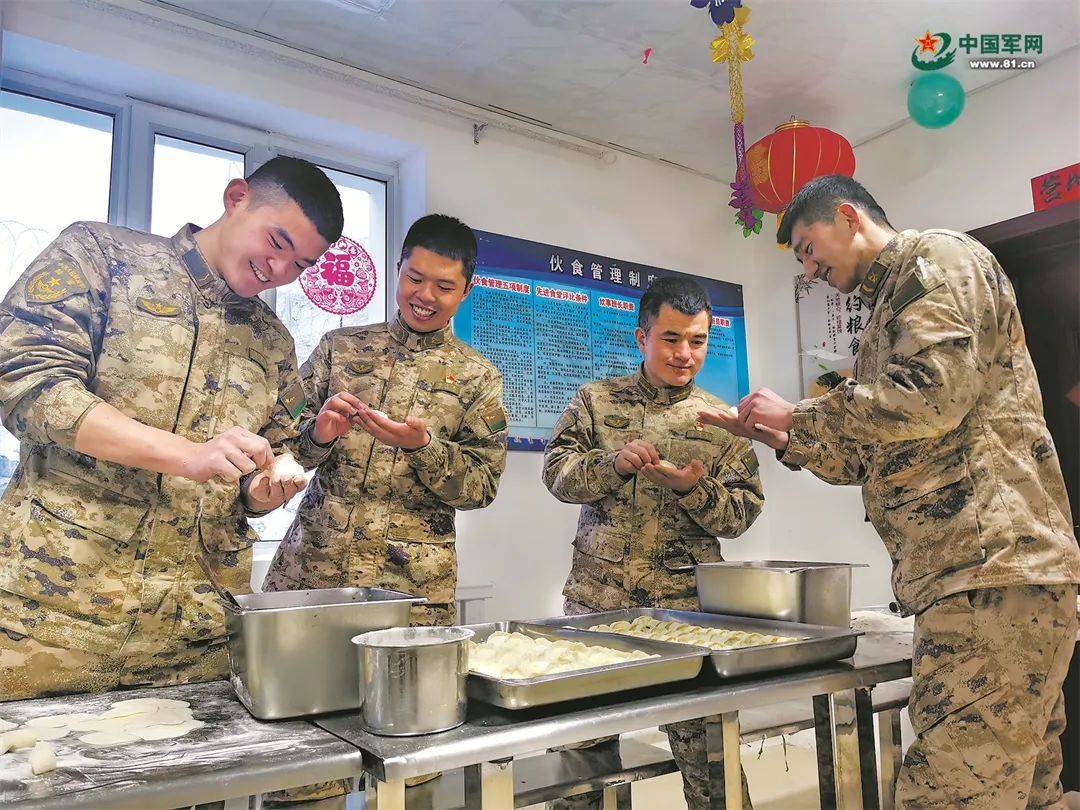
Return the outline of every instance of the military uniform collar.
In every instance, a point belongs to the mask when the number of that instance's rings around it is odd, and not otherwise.
[[[399,313],[389,327],[389,331],[392,337],[409,350],[414,352],[434,348],[444,344],[452,333],[452,328],[450,324],[440,330],[424,333],[416,332],[406,325]]]
[[[677,403],[687,398],[692,392],[694,388],[693,381],[684,386],[676,388],[666,387],[657,387],[648,382],[642,365],[634,375],[634,383],[645,398],[658,404],[669,405]]]
[[[172,239],[172,243],[200,294],[209,302],[217,304],[234,304],[243,301],[242,297],[233,292],[224,279],[210,268],[194,240],[195,233],[199,231],[199,227],[189,223],[181,228]]]
[[[906,230],[895,235],[880,252],[868,269],[866,274],[857,291],[860,297],[869,305],[873,305],[878,293],[882,287],[884,281],[892,271],[898,268],[903,259],[905,248],[918,233],[914,230]]]

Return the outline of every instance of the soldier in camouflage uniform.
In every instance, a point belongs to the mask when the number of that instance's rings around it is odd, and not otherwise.
[[[311,449],[334,442],[325,461],[320,464],[325,449],[299,458],[305,466],[319,465],[292,524],[270,567],[265,583],[266,590],[362,586],[388,587],[426,597],[429,603],[413,609],[413,624],[448,625],[454,622],[456,581],[455,510],[480,509],[493,502],[505,463],[507,427],[501,375],[489,360],[453,335],[450,320],[468,292],[476,257],[475,237],[465,224],[444,215],[430,215],[415,222],[406,237],[399,266],[396,319],[392,323],[335,330],[324,336],[300,372],[311,396],[321,399],[336,390],[356,397],[361,431],[343,419],[337,429],[322,434],[314,425],[305,429]]]
[[[728,406],[693,383],[706,357],[711,311],[706,293],[695,282],[677,277],[656,280],[641,300],[636,340],[645,360],[640,370],[631,376],[596,381],[581,387],[556,425],[546,451],[543,472],[544,484],[560,501],[582,504],[569,577],[564,588],[565,610],[571,614],[644,606],[699,610],[693,565],[723,560],[718,537],[733,538],[742,534],[759,515],[764,501],[755,454],[749,442],[698,422],[698,412]],[[682,774],[687,802],[693,810],[710,806],[703,721],[674,724],[666,730]],[[599,806],[599,793],[567,802],[576,806]]]
[[[824,278],[842,293],[858,292],[871,308],[871,317],[857,355],[854,376],[820,397],[791,404],[765,388],[740,402],[739,417],[703,413],[703,419],[770,444],[787,466],[807,468],[828,483],[861,485],[867,515],[883,539],[893,561],[892,587],[905,613],[916,615],[910,717],[918,737],[907,753],[896,791],[897,807],[1047,807],[1061,801],[1059,736],[1064,724],[1062,685],[1073,649],[1080,561],[1059,460],[1043,416],[1041,396],[1010,281],[985,247],[964,234],[942,230],[895,232],[875,200],[852,179],[829,175],[810,182],[795,196],[778,233],[778,242],[791,243],[809,278]]]
[[[451,625],[455,619],[457,568],[455,544],[455,510],[483,508],[493,501],[505,463],[507,430],[502,377],[491,361],[453,335],[450,321],[470,289],[477,249],[473,232],[459,220],[443,215],[428,215],[414,223],[404,241],[397,282],[397,317],[392,323],[335,330],[324,336],[300,372],[309,394],[320,401],[333,391],[358,409],[358,418],[343,418],[325,432],[312,423],[302,428],[315,452],[298,458],[305,467],[318,466],[293,522],[270,567],[263,587],[271,590],[364,586],[389,588],[427,597],[428,603],[412,608],[411,622],[417,625]],[[272,795],[277,801],[293,801],[341,795],[342,783],[325,783]]]
[[[272,509],[301,487],[272,485],[264,469],[284,443],[313,454],[294,429],[306,403],[289,334],[256,293],[292,281],[340,235],[342,216],[338,192],[322,172],[307,162],[280,157],[225,189],[226,214],[204,231],[188,225],[170,239],[103,224],[77,223],[66,229],[29,267],[0,305],[0,402],[4,424],[21,441],[20,462],[0,503],[0,701],[138,685],[161,685],[220,678],[227,674],[222,610],[196,560],[203,554],[226,588],[248,592],[253,534],[244,515]]]

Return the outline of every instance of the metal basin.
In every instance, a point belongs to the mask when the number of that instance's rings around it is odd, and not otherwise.
[[[755,560],[700,564],[696,568],[696,582],[701,609],[705,612],[754,617],[791,622],[850,628],[852,567],[868,567],[864,564]]]
[[[236,596],[240,610],[226,606],[225,615],[229,634],[228,647],[232,685],[238,697],[256,719],[281,719],[360,707],[359,678],[356,657],[350,648],[350,639],[360,632],[408,625],[410,607],[427,601],[401,592],[374,588],[343,588],[259,593]]]
[[[465,723],[467,702],[466,679],[468,671],[468,640],[474,635],[472,630],[458,627],[418,627],[383,630],[361,634],[353,638],[360,672],[361,724],[371,733],[389,736],[421,735],[449,730]]]

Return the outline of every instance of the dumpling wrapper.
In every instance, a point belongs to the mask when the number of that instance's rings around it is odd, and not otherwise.
[[[37,775],[45,773],[56,769],[57,765],[56,753],[54,747],[47,742],[38,742],[34,746],[29,755],[29,762],[33,774]]]
[[[193,720],[188,722],[174,725],[152,725],[132,732],[145,741],[159,740],[184,736],[190,732],[206,725],[203,721]]]
[[[161,708],[165,707],[190,709],[190,703],[186,701],[174,699],[156,698],[132,698],[116,701],[110,704],[114,708],[119,707],[134,706],[146,708]]]
[[[670,470],[678,470],[678,466],[668,460],[664,459],[665,460],[660,460],[657,466]]]
[[[0,754],[31,747],[37,743],[39,738],[35,730],[23,728],[18,728],[0,734]]]
[[[0,718],[0,733],[8,731],[17,728],[18,724],[7,721]]]
[[[71,713],[42,716],[28,720],[24,725],[29,728],[37,729],[70,727],[75,723],[86,720],[98,718],[96,714],[78,712],[76,713]]]
[[[90,745],[104,747],[134,743],[140,741],[140,738],[132,734],[124,732],[106,731],[98,731],[79,737],[80,741]]]
[[[52,741],[64,738],[70,733],[71,728],[64,726],[58,727],[40,727],[33,729],[39,741]]]

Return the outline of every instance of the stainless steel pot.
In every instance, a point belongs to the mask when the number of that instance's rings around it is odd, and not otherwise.
[[[361,723],[369,732],[389,736],[419,735],[448,730],[464,723],[466,715],[466,679],[468,671],[468,642],[474,631],[458,627],[419,627],[381,630],[358,635],[351,640],[356,645],[360,675]]]
[[[236,596],[238,607],[226,606],[231,683],[242,704],[258,719],[280,719],[359,707],[357,663],[348,642],[356,633],[408,624],[410,608],[427,600],[400,592],[374,588],[342,588],[249,594]]]

